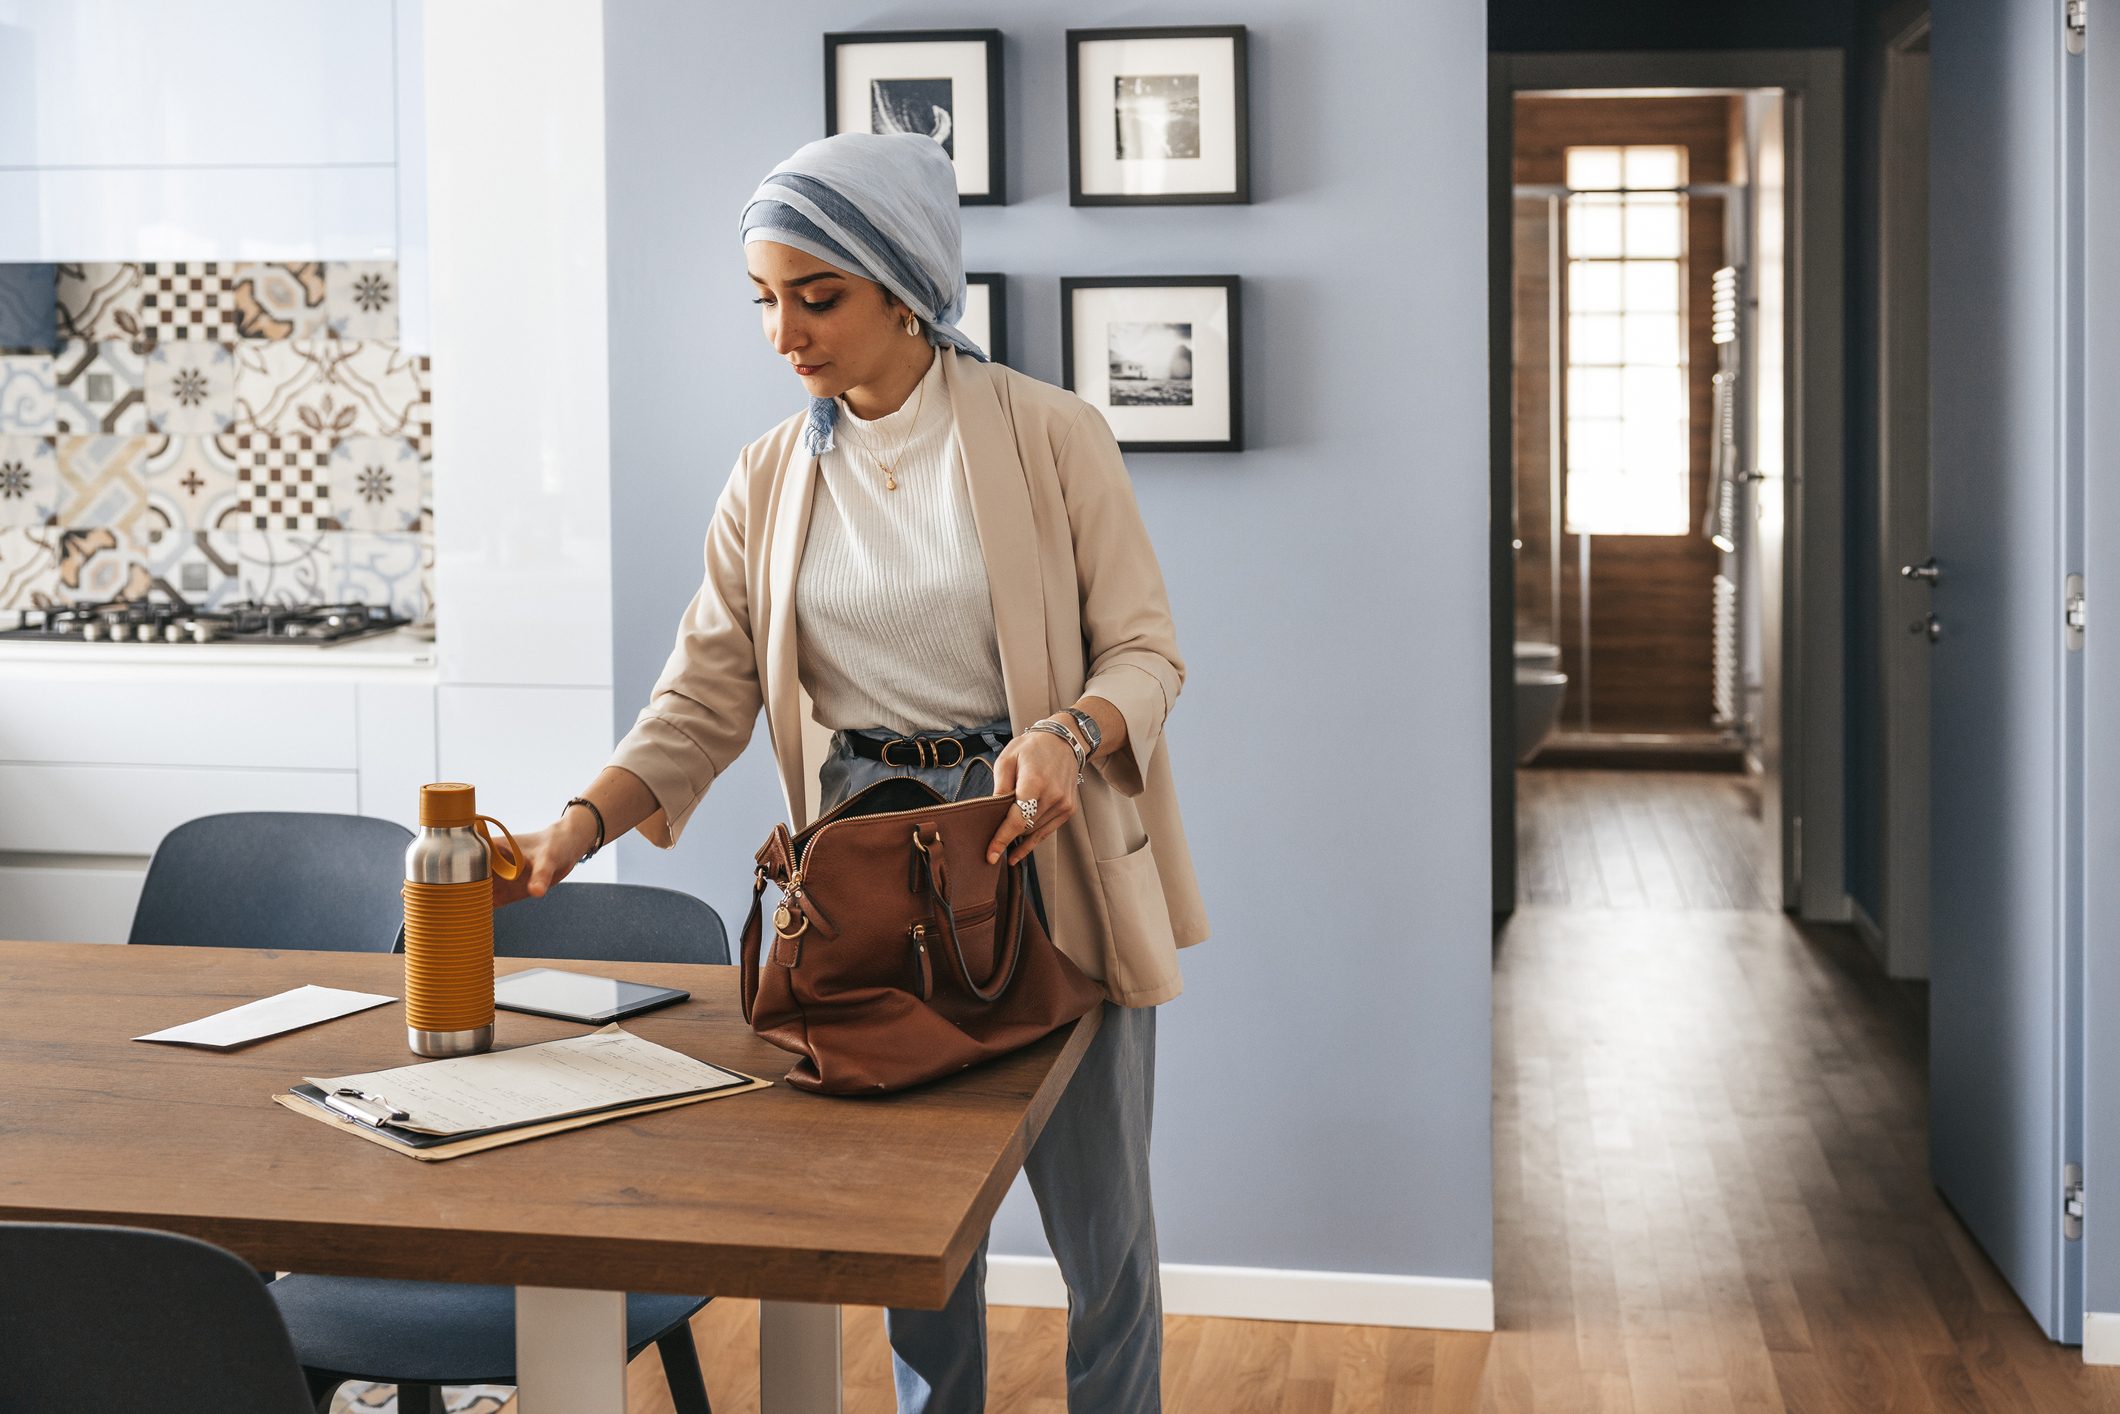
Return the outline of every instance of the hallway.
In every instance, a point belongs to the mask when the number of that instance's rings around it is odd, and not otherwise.
[[[1725,774],[1523,771],[1524,904],[1496,940],[1495,1013],[1496,1260],[1499,1321],[1482,1407],[1513,1410],[2120,1410],[2120,1371],[2087,1370],[2076,1350],[2048,1343],[1930,1186],[1926,1173],[1924,992],[1886,979],[1851,931],[1801,928],[1772,908],[1744,845],[1759,829],[1745,778]]]

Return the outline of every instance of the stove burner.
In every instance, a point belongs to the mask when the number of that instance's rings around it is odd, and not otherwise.
[[[217,642],[325,646],[389,632],[410,622],[384,608],[358,602],[299,606],[269,605],[248,601],[228,604],[217,610],[198,610],[183,602],[140,600],[74,604],[18,610],[12,626],[0,626],[0,640],[74,642],[197,644]]]

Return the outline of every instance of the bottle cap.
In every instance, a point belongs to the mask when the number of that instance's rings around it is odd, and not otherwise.
[[[419,805],[419,823],[424,828],[442,828],[465,827],[472,825],[476,817],[475,790],[471,784],[444,782],[425,785],[421,789]]]

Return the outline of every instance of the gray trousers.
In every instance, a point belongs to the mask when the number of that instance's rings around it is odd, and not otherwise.
[[[1158,1258],[1148,1165],[1153,1095],[1155,1008],[1120,1008],[1106,1002],[1100,1029],[1027,1159],[1024,1168],[1069,1295],[1066,1371],[1070,1414],[1128,1414],[1160,1410],[1162,1319]],[[985,1282],[988,1241],[983,1237],[970,1265],[942,1311],[890,1309],[886,1317],[900,1414],[968,1414],[985,1409],[987,1366]],[[887,776],[914,776],[953,801],[992,792],[991,757],[1012,735],[1006,722],[986,726],[989,752],[950,769],[897,767],[855,756],[839,736],[820,773],[823,809],[829,810],[855,792]]]

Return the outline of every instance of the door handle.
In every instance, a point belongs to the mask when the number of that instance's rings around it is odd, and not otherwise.
[[[1905,579],[1923,581],[1935,584],[1940,580],[1940,572],[1933,555],[1920,564],[1901,565],[1899,572]]]

